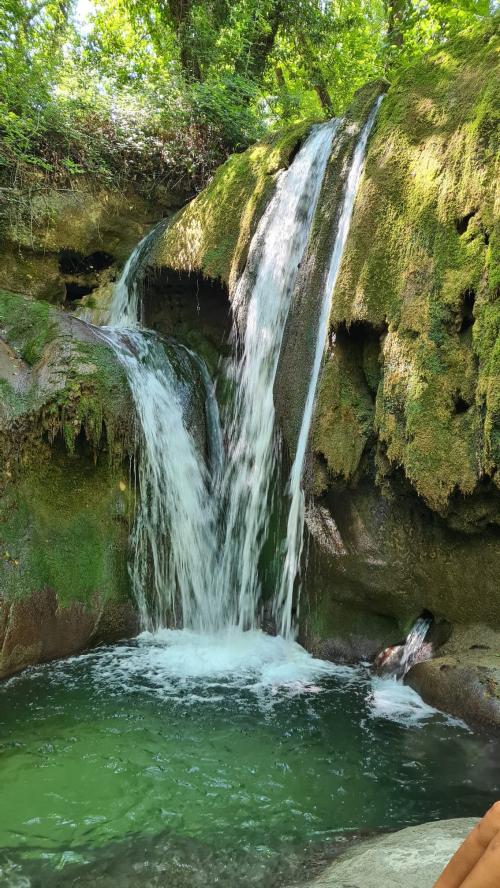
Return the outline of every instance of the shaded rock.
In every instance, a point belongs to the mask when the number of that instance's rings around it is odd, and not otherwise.
[[[473,725],[500,728],[500,632],[489,629],[485,626],[478,625],[465,627],[456,627],[449,642],[441,648],[436,659],[415,665],[406,676],[406,682],[418,692],[427,703],[463,719]]]
[[[437,516],[433,515],[411,491],[386,490],[386,496],[366,479],[353,489],[336,489],[309,508],[306,518],[309,541],[308,559],[305,565],[305,588],[308,604],[301,611],[303,621],[315,620],[314,611],[323,609],[328,613],[329,601],[338,602],[367,612],[392,617],[398,628],[397,634],[390,633],[379,647],[401,642],[418,616],[426,609],[439,620],[462,624],[474,622],[500,628],[500,597],[498,593],[498,565],[500,561],[500,538],[494,530],[486,530],[481,534],[468,535],[451,529]]]
[[[438,878],[447,863],[477,821],[469,818],[438,821],[404,829],[392,834],[363,842],[346,852],[316,880],[308,884],[307,888],[430,888]]]
[[[132,192],[124,193],[110,189],[94,189],[91,182],[81,182],[79,189],[43,190],[29,196],[27,203],[20,200],[18,213],[2,229],[3,242],[0,257],[0,287],[58,304],[71,304],[93,293],[98,300],[100,295],[99,290],[115,277],[133,248],[155,222],[172,211],[164,204],[159,204],[157,200],[147,200]],[[110,261],[103,266],[92,259],[105,253]],[[65,260],[69,252],[78,260],[71,268]],[[173,196],[173,209],[177,208],[182,200]]]

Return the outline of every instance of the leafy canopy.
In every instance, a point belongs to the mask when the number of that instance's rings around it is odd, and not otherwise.
[[[438,43],[448,40],[458,30],[491,13],[487,0],[233,0],[105,0],[85,1],[91,12],[81,22],[82,0],[1,0],[0,11],[0,174],[3,195],[23,187],[66,182],[77,175],[90,174],[118,186],[133,182],[144,191],[181,186],[188,193],[202,186],[227,153],[243,149],[268,129],[306,117],[321,117],[341,113],[357,88],[371,78],[396,71]]]

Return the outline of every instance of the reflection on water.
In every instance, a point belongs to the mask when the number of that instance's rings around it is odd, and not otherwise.
[[[65,884],[202,886],[214,884],[274,886],[292,878],[312,857],[328,852],[351,831],[391,828],[438,818],[481,814],[500,790],[499,742],[475,735],[463,726],[422,704],[413,692],[389,682],[373,681],[363,669],[340,668],[311,659],[298,645],[254,632],[200,637],[188,632],[165,632],[23,673],[0,687],[0,739],[2,802],[0,810],[1,884],[53,886]]]

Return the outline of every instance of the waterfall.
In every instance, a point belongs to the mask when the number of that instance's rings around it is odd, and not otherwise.
[[[121,275],[114,288],[110,310],[109,325],[114,328],[137,329],[142,319],[142,307],[140,287],[141,283],[141,271],[153,244],[166,223],[162,221],[152,228],[133,250],[124,267]]]
[[[277,476],[279,448],[273,394],[282,341],[299,268],[306,251],[332,145],[340,120],[313,127],[288,169],[278,174],[275,190],[251,240],[247,262],[234,293],[233,357],[226,367],[233,393],[225,412],[223,435],[213,386],[203,362],[185,347],[166,341],[141,326],[141,278],[158,226],[136,247],[114,289],[109,326],[99,329],[125,368],[135,406],[140,437],[137,466],[138,508],[131,539],[133,555],[130,571],[143,626],[152,630],[172,623],[207,633],[230,627],[242,629],[254,628],[260,599],[259,561],[269,528],[269,504]],[[368,137],[376,112],[375,107],[360,135],[347,180],[344,197],[325,285],[314,360],[296,454],[288,484],[289,510],[284,562],[274,609],[278,630],[286,637],[292,634],[292,598],[302,547],[304,500],[301,483],[316,391],[326,337],[331,298],[347,234]],[[198,443],[189,408],[190,390],[202,389],[205,402],[205,433],[208,437],[209,461]]]
[[[286,637],[292,633],[292,611],[294,584],[299,571],[303,542],[305,503],[302,481],[305,459],[313,415],[316,392],[328,330],[332,299],[348,233],[358,186],[363,166],[367,142],[383,97],[380,97],[374,106],[359,136],[347,178],[339,220],[324,286],[316,340],[316,345],[307,394],[295,455],[288,483],[289,509],[285,547],[285,556],[279,590],[274,602],[274,609],[279,633]]]
[[[268,500],[276,462],[275,416],[273,390],[281,344],[292,292],[311,227],[335,130],[339,124],[335,121],[314,128],[288,169],[281,173],[274,194],[261,218],[250,246],[246,267],[237,285],[233,302],[235,321],[233,331],[234,356],[228,374],[235,384],[233,400],[226,421],[228,448],[227,467],[222,487],[224,526],[218,583],[231,597],[230,620],[243,628],[253,626],[260,592],[258,569],[259,558],[266,535],[269,516]]]
[[[165,341],[155,334],[140,327],[137,316],[140,309],[140,276],[145,258],[157,232],[154,228],[131,255],[115,288],[111,309],[110,325],[101,329],[101,334],[114,350],[126,373],[135,407],[140,434],[137,469],[138,507],[131,538],[132,558],[130,570],[134,592],[143,628],[157,629],[168,622],[207,632],[220,627],[222,621],[221,602],[214,589],[216,542],[216,502],[213,495],[213,487],[221,471],[222,447],[217,405],[211,381],[202,360],[179,344]],[[189,413],[191,392],[201,388],[204,394],[211,473],[192,430],[193,420]]]
[[[403,644],[392,645],[380,651],[374,659],[373,668],[376,673],[383,676],[388,676],[396,680],[402,680],[413,665],[431,658],[434,652],[432,642],[427,642],[426,638],[433,621],[432,616],[421,616],[416,621],[407,636]]]

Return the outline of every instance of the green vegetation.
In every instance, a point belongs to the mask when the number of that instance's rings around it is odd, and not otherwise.
[[[74,0],[4,0],[0,12],[0,220],[11,222],[20,212],[29,217],[34,195],[48,187],[75,188],[83,178],[121,189],[131,186],[149,196],[160,187],[180,189],[187,194],[200,188],[230,152],[242,150],[268,131],[304,118],[327,116],[343,111],[361,83],[404,65],[434,45],[446,42],[460,27],[489,14],[487,0],[457,0],[452,4],[436,0],[331,0],[325,4],[317,0],[152,0],[102,0],[83,4]]]
[[[474,26],[444,47],[399,75],[383,104],[368,156],[333,305],[332,322],[334,327],[362,322],[375,330],[386,329],[380,356],[382,378],[377,390],[374,430],[379,440],[379,468],[402,466],[409,481],[430,507],[446,514],[453,493],[471,494],[482,480],[498,483],[499,429],[499,355],[500,309],[495,244],[498,240],[498,217],[494,209],[499,105],[494,85],[498,62],[498,38],[492,26]],[[321,389],[315,440],[317,449],[326,457],[332,477],[349,477],[341,450],[335,453],[330,442],[339,413],[346,410],[342,397],[346,387],[336,388],[325,381]],[[351,446],[356,451],[362,450],[368,437],[361,422]],[[357,415],[359,397],[356,393],[348,408]],[[489,512],[482,520],[497,520]],[[328,363],[326,377],[334,372]]]
[[[43,302],[28,303],[14,294],[0,291],[0,328],[2,336],[17,350],[21,359],[30,365],[34,365],[40,360],[45,346],[53,340],[57,334],[58,330],[53,313],[47,303]]]
[[[192,271],[196,270],[211,278],[220,278],[232,286],[244,262],[253,232],[267,200],[274,189],[274,174],[284,167],[297,144],[310,128],[310,122],[302,122],[270,136],[241,154],[235,154],[217,171],[208,187],[182,210],[159,241],[152,259],[157,265]]]
[[[129,390],[125,375],[114,354],[105,344],[85,336],[85,329],[80,340],[64,315],[45,303],[0,291],[0,322],[3,338],[22,362],[18,368],[19,384],[14,388],[12,378],[0,379],[0,438],[4,459],[12,457],[14,463],[38,461],[38,448],[43,439],[54,440],[61,435],[70,454],[74,452],[76,440],[83,431],[96,456],[104,441],[110,463],[120,463],[126,450],[134,448],[130,438],[131,409]]]

